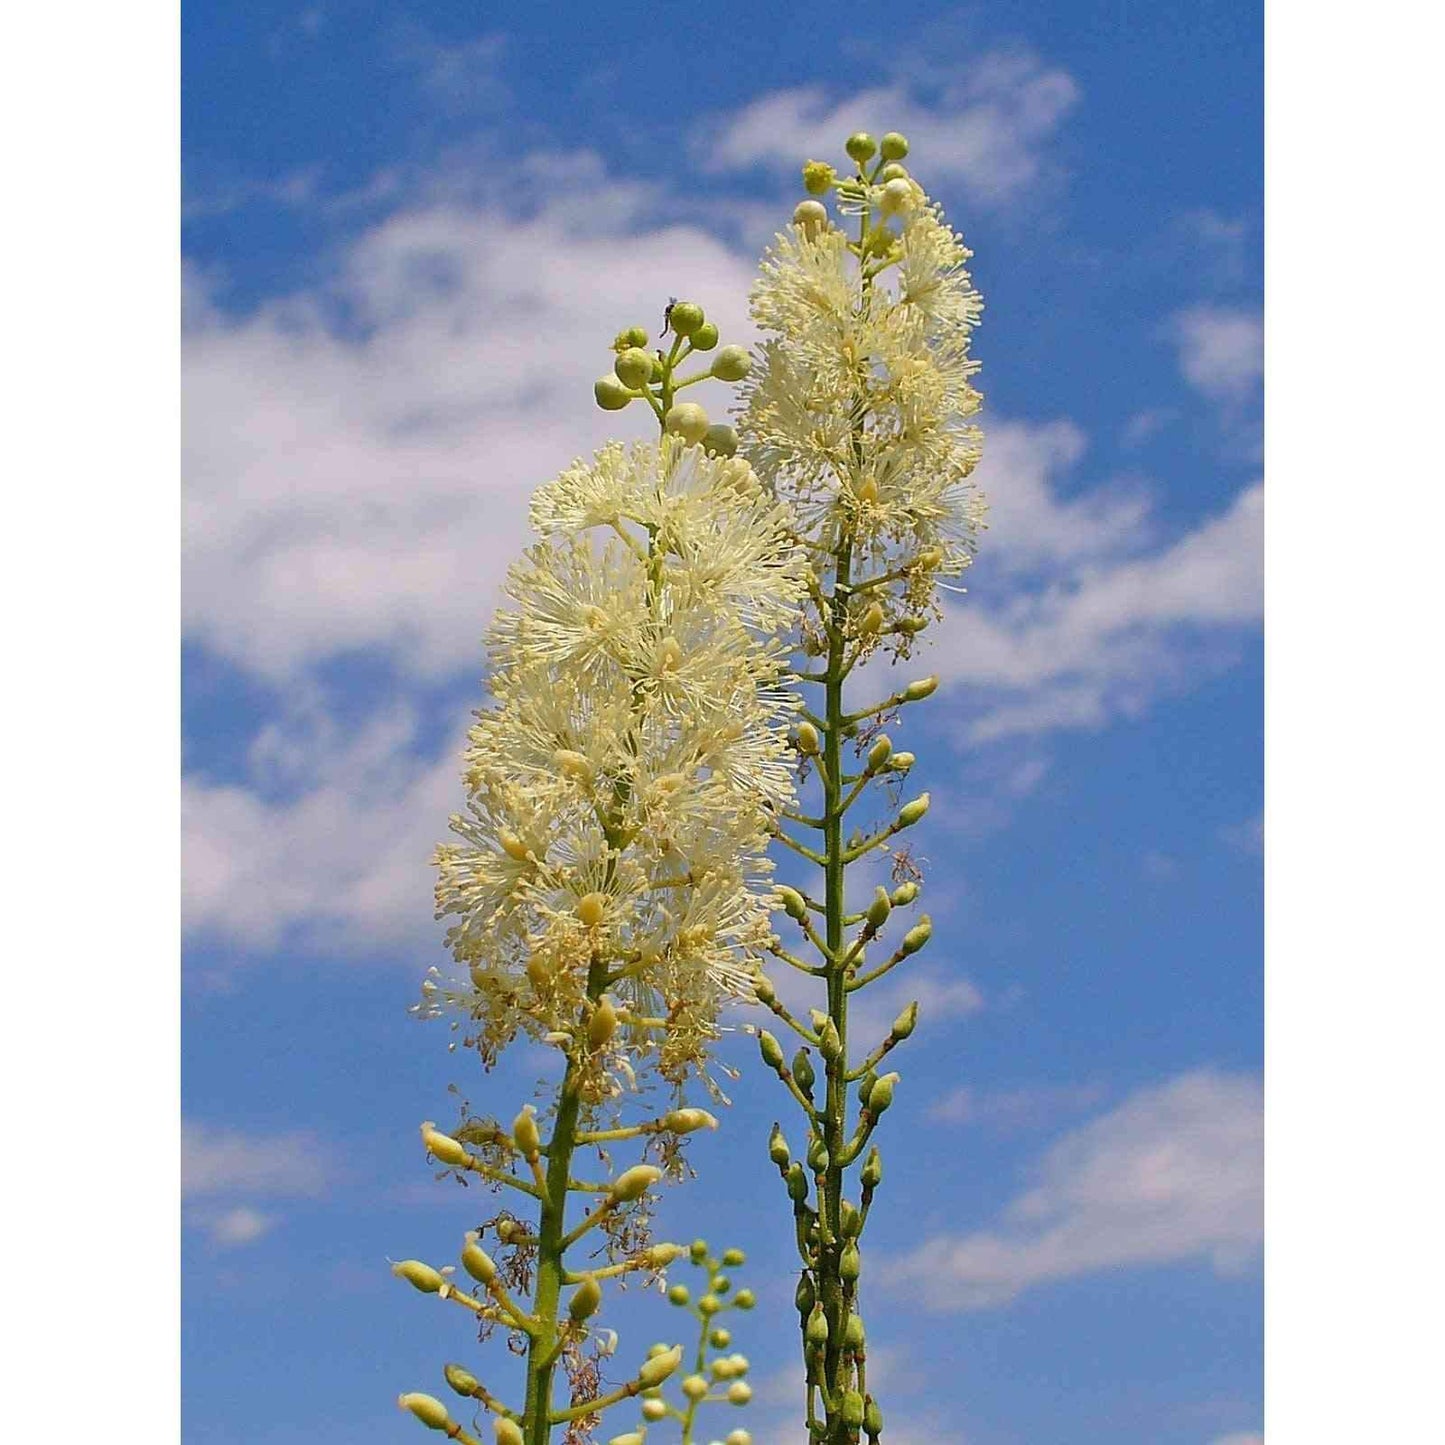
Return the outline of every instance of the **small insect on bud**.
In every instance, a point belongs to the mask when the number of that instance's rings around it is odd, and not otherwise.
[[[629,347],[618,354],[614,367],[617,378],[625,387],[635,390],[640,389],[651,379],[653,359],[646,351],[636,347]]]
[[[609,375],[598,378],[594,385],[594,397],[597,405],[602,409],[610,411],[617,411],[625,408],[633,399],[632,393],[616,376]]]
[[[806,1049],[800,1048],[794,1056],[792,1067],[796,1081],[805,1092],[811,1092],[816,1076],[810,1057]]]
[[[872,636],[881,630],[885,617],[882,605],[875,601],[864,611],[857,624],[857,631],[860,636]]]
[[[887,1110],[893,1101],[894,1088],[900,1077],[897,1073],[889,1073],[880,1077],[869,1091],[866,1108],[875,1118]]]
[[[902,699],[906,702],[912,702],[925,699],[935,692],[939,684],[939,677],[933,675],[909,684],[902,693]]]
[[[445,1278],[435,1269],[418,1260],[403,1260],[392,1265],[392,1273],[400,1278],[404,1279],[421,1292],[430,1293],[437,1293],[446,1283]]]
[[[713,322],[705,322],[695,330],[690,338],[693,351],[710,351],[717,345],[719,338],[719,332],[717,327]]]
[[[784,1060],[782,1048],[775,1036],[766,1030],[760,1030],[759,1037],[760,1053],[765,1064],[776,1070],[783,1066]]]
[[[742,381],[752,369],[752,359],[745,347],[738,345],[727,345],[720,350],[712,363],[711,374],[717,379],[729,382]]]
[[[905,136],[897,132],[888,132],[881,138],[880,151],[882,158],[886,161],[894,161],[901,160],[909,154],[909,142]]]
[[[683,300],[672,303],[669,309],[669,321],[671,329],[678,336],[689,337],[705,323],[705,316],[702,307],[694,302]]]
[[[641,1413],[645,1421],[654,1423],[663,1419],[667,1416],[669,1407],[663,1399],[649,1399],[642,1402]]]
[[[479,1380],[461,1365],[449,1362],[444,1368],[443,1374],[449,1386],[458,1394],[465,1397],[473,1397],[480,1387]]]
[[[890,1030],[891,1036],[896,1040],[902,1041],[911,1036],[915,1029],[918,1015],[918,1005],[916,1001],[910,1003],[895,1019]]]
[[[701,442],[711,424],[705,409],[692,401],[674,404],[668,411],[664,419],[664,427],[667,432],[678,436],[691,445]]]
[[[421,1126],[421,1136],[425,1147],[439,1162],[455,1167],[464,1167],[470,1162],[471,1156],[464,1146],[458,1141],[450,1136],[437,1131],[433,1123],[425,1121]]]
[[[597,1280],[589,1275],[582,1282],[574,1293],[568,1305],[569,1316],[575,1322],[580,1323],[595,1314],[600,1305],[602,1297],[602,1290]]]
[[[905,957],[921,950],[931,938],[932,928],[931,917],[925,914],[917,924],[905,934],[900,946],[900,951]]]
[[[719,1122],[715,1116],[700,1108],[684,1108],[669,1112],[662,1120],[663,1126],[666,1130],[675,1134],[684,1135],[705,1128],[716,1130],[719,1126]]]
[[[702,439],[704,450],[711,455],[729,458],[736,454],[739,444],[738,434],[732,426],[722,423],[709,426]]]
[[[790,1149],[778,1123],[774,1123],[769,1138],[768,1149],[770,1160],[781,1169],[786,1169],[790,1161]]]
[[[916,763],[916,755],[911,752],[905,751],[894,754],[890,762],[890,769],[895,772],[905,773]]]
[[[855,1389],[851,1389],[844,1392],[841,1414],[844,1422],[848,1427],[856,1429],[862,1425],[865,1412],[865,1407],[862,1395]]]
[[[766,1005],[775,1000],[776,996],[775,987],[770,979],[763,975],[758,975],[754,982],[754,994],[759,1002]]]
[[[810,196],[818,196],[826,194],[836,182],[836,170],[830,163],[810,159],[802,168],[802,172],[804,187]]]
[[[845,1283],[852,1283],[857,1281],[861,1273],[861,1256],[856,1243],[850,1241],[844,1248],[839,1258],[839,1276]]]
[[[469,1275],[483,1285],[490,1285],[496,1276],[497,1270],[494,1261],[477,1242],[478,1237],[475,1231],[469,1231],[465,1237],[465,1242],[461,1257],[463,1266]]]
[[[928,811],[930,804],[930,795],[926,792],[903,806],[898,816],[898,826],[907,827],[917,824]]]
[[[631,1203],[642,1197],[662,1176],[662,1170],[655,1166],[639,1164],[631,1167],[613,1180],[609,1189],[609,1198],[616,1203]]]
[[[897,178],[888,181],[884,186],[879,201],[879,209],[885,215],[898,214],[909,209],[915,204],[916,198],[913,183],[907,179]]]
[[[538,1153],[541,1145],[540,1135],[535,1118],[535,1108],[527,1104],[513,1121],[512,1134],[514,1143],[523,1156],[529,1158]]]
[[[871,159],[878,149],[877,144],[871,134],[861,131],[849,136],[845,144],[845,150],[848,156],[860,165]]]
[[[585,895],[578,900],[575,906],[575,912],[579,921],[587,928],[594,928],[601,924],[606,914],[608,900],[604,893],[594,891]]]
[[[598,1002],[588,1022],[587,1033],[589,1046],[594,1051],[603,1047],[609,1042],[615,1033],[618,1022],[617,1011],[610,997],[604,995]]]
[[[876,772],[880,770],[888,763],[893,750],[891,741],[886,734],[881,734],[873,743],[866,756],[867,767],[870,772]]]
[[[876,1189],[881,1182],[883,1175],[881,1157],[876,1145],[871,1148],[862,1168],[860,1176],[862,1184],[869,1189]]]
[[[813,239],[828,229],[828,214],[826,208],[817,200],[805,200],[796,205],[792,218],[793,224],[801,230],[806,238]]]
[[[820,1305],[815,1305],[808,1319],[805,1331],[805,1337],[809,1344],[822,1345],[826,1344],[829,1336],[829,1328],[827,1319]]]
[[[868,926],[875,932],[883,927],[891,913],[892,905],[887,891],[879,885],[865,915]]]
[[[805,721],[799,724],[796,734],[796,743],[797,749],[803,756],[812,756],[818,754],[820,743],[819,735],[813,724]]]
[[[910,880],[899,885],[892,893],[891,900],[895,907],[902,907],[910,905],[918,896],[920,889],[918,883]]]
[[[416,1392],[399,1395],[397,1403],[399,1407],[410,1412],[425,1425],[436,1430],[447,1430],[451,1423],[446,1407],[441,1401],[430,1395]]]
[[[752,1388],[746,1381],[735,1381],[728,1387],[727,1394],[728,1402],[739,1407],[745,1405],[752,1399]]]

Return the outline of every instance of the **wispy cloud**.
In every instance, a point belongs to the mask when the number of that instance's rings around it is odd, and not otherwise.
[[[318,1141],[307,1133],[256,1136],[186,1121],[182,1131],[182,1192],[185,1225],[206,1234],[218,1249],[238,1248],[256,1242],[281,1221],[279,1215],[256,1208],[252,1200],[312,1198],[322,1194],[326,1183]]]
[[[1179,365],[1186,381],[1203,394],[1217,401],[1239,401],[1253,392],[1263,376],[1263,321],[1259,311],[1202,304],[1175,314],[1170,328],[1178,350]]]
[[[1067,1134],[1046,1152],[1035,1170],[1037,1182],[1013,1200],[993,1228],[968,1235],[938,1235],[888,1266],[888,1279],[935,1310],[971,1310],[1004,1304],[1026,1290],[1055,1281],[1109,1270],[1203,1259],[1222,1271],[1239,1267],[1256,1253],[1262,1234],[1262,1104],[1259,1078],[1204,1070],[1183,1075],[1161,1086],[1142,1090],[1105,1115]]]
[[[935,1101],[927,1110],[929,1117],[946,1123],[979,1126],[1004,1134],[1021,1133],[1054,1125],[1060,1120],[1094,1107],[1104,1098],[1105,1090],[1100,1084],[1037,1084],[1008,1089],[983,1089],[965,1085],[952,1090]]]

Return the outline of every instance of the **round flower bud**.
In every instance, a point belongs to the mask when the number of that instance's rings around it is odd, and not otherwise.
[[[732,426],[724,423],[710,425],[702,438],[703,449],[712,456],[731,457],[736,454],[739,444],[738,434]]]
[[[922,949],[931,937],[932,928],[931,919],[928,915],[924,915],[917,924],[905,934],[900,946],[901,951],[906,957]]]
[[[890,1032],[893,1038],[900,1041],[904,1040],[911,1036],[916,1026],[918,1011],[918,1002],[911,1002],[897,1017],[893,1023]]]
[[[679,1386],[684,1396],[690,1400],[695,1401],[702,1399],[708,1392],[709,1387],[706,1379],[700,1375],[694,1374],[684,1378]]]
[[[903,773],[909,771],[916,761],[915,753],[905,751],[895,754],[891,760],[890,767],[892,771]]]
[[[618,1021],[616,1009],[609,997],[603,996],[598,1002],[589,1020],[587,1030],[589,1047],[594,1050],[600,1049],[608,1043],[615,1033]]]
[[[633,398],[631,393],[613,374],[599,378],[594,384],[594,397],[597,405],[604,410],[615,411],[625,408]]]
[[[864,1186],[870,1189],[875,1189],[881,1181],[883,1173],[882,1168],[881,1157],[876,1145],[871,1148],[862,1168],[860,1177]]]
[[[810,159],[802,168],[804,188],[811,196],[820,196],[826,194],[836,182],[836,170],[830,163]]]
[[[729,1292],[731,1288],[731,1280],[726,1274],[718,1273],[712,1276],[710,1284],[711,1292],[716,1295],[721,1296]]]
[[[648,340],[648,334],[644,327],[638,326],[632,326],[622,335],[627,346],[638,348],[646,347]]]
[[[870,928],[876,931],[882,928],[890,914],[892,905],[886,890],[878,886],[866,914],[866,921]]]
[[[739,1291],[734,1300],[735,1307],[744,1310],[750,1310],[756,1305],[756,1297],[750,1289],[745,1288]]]
[[[687,1305],[690,1301],[690,1291],[686,1285],[678,1283],[669,1287],[667,1294],[668,1301],[676,1306],[681,1307]]]
[[[528,1105],[515,1117],[512,1128],[513,1140],[518,1150],[526,1157],[530,1157],[540,1151],[540,1135],[535,1119],[535,1107]]]
[[[792,1066],[795,1079],[805,1091],[811,1091],[816,1077],[809,1055],[805,1048],[800,1048],[795,1055]]]
[[[683,1354],[682,1345],[675,1345],[669,1349],[649,1358],[639,1370],[638,1379],[642,1388],[646,1389],[655,1387],[663,1383],[680,1365]]]
[[[752,1445],[752,1436],[746,1429],[738,1429],[729,1433],[725,1440],[724,1445]]]
[[[877,1080],[868,1094],[866,1107],[871,1114],[876,1117],[880,1115],[890,1107],[893,1100],[894,1088],[900,1077],[897,1073],[890,1073],[882,1076]]]
[[[641,1413],[644,1419],[650,1422],[656,1422],[666,1418],[668,1411],[667,1403],[660,1399],[649,1399],[642,1402]]]
[[[687,1134],[703,1128],[718,1129],[718,1119],[706,1111],[699,1108],[684,1108],[672,1111],[663,1117],[663,1126],[668,1131],[677,1134]]]
[[[805,721],[798,725],[796,736],[798,751],[805,756],[815,755],[819,751],[820,739],[817,731],[813,724]]]
[[[846,1283],[856,1282],[861,1273],[861,1257],[857,1244],[851,1241],[842,1250],[839,1261],[839,1277]]]
[[[860,1392],[855,1389],[851,1389],[844,1392],[841,1415],[844,1423],[851,1428],[856,1428],[862,1425],[865,1412],[864,1400]]]
[[[786,1169],[790,1161],[790,1153],[788,1145],[779,1125],[775,1122],[769,1137],[769,1158],[779,1168]]]
[[[442,1402],[430,1395],[416,1392],[399,1395],[397,1402],[400,1408],[409,1411],[425,1425],[432,1429],[441,1430],[447,1429],[451,1423],[446,1407]]]
[[[444,1377],[451,1388],[457,1393],[465,1397],[474,1396],[480,1387],[479,1382],[469,1371],[459,1364],[449,1363],[444,1367]]]
[[[602,1295],[601,1287],[596,1279],[589,1275],[580,1284],[569,1302],[568,1308],[570,1319],[579,1323],[591,1317],[600,1306]]]
[[[720,350],[712,363],[711,372],[715,378],[729,382],[740,381],[748,375],[752,367],[752,359],[747,350],[739,345],[728,345]]]
[[[766,1030],[759,1030],[760,1052],[764,1062],[771,1068],[778,1069],[782,1067],[784,1060],[782,1049],[776,1038]]]
[[[636,390],[641,388],[651,380],[654,358],[646,351],[636,347],[629,347],[619,353],[614,364],[614,371],[619,381],[627,388]]]
[[[927,812],[930,805],[930,794],[926,792],[903,806],[898,816],[898,826],[903,827],[914,826]]]
[[[422,1262],[415,1260],[403,1260],[392,1265],[392,1273],[398,1277],[406,1280],[421,1292],[434,1293],[439,1291],[446,1282],[444,1277],[438,1271]]]
[[[903,178],[895,178],[885,183],[879,201],[879,209],[885,215],[898,214],[912,207],[916,199],[912,182]]]
[[[670,308],[670,325],[673,332],[677,335],[686,337],[690,336],[704,324],[705,318],[702,307],[694,302],[684,300],[673,303]]]
[[[848,156],[859,164],[866,163],[877,151],[877,143],[869,133],[860,131],[850,135],[845,144],[845,150]]]
[[[709,351],[716,346],[719,339],[719,332],[717,327],[714,323],[705,321],[692,335],[690,339],[694,351]]]
[[[909,179],[909,172],[905,167],[896,162],[891,162],[883,167],[877,178],[878,182],[885,185],[889,182],[896,179]]]
[[[709,1337],[710,1344],[716,1349],[726,1349],[731,1342],[731,1335],[729,1330],[720,1326],[711,1330]]]
[[[826,1344],[829,1336],[829,1327],[827,1319],[820,1305],[815,1305],[810,1315],[805,1328],[805,1337],[808,1343],[815,1345],[821,1345]]]
[[[578,919],[586,928],[594,928],[601,924],[606,914],[607,898],[605,894],[594,891],[583,896],[576,902],[575,911]]]
[[[460,1142],[450,1136],[437,1131],[432,1123],[424,1122],[421,1127],[422,1140],[426,1149],[440,1162],[455,1167],[462,1167],[469,1163],[471,1158],[470,1154]]]
[[[701,1238],[696,1238],[689,1247],[689,1255],[694,1264],[702,1264],[707,1257],[708,1249],[707,1242]]]
[[[681,437],[691,445],[701,441],[709,429],[710,422],[705,409],[696,403],[682,402],[676,404],[669,409],[664,419],[665,431]]]
[[[461,1257],[463,1266],[469,1275],[483,1285],[490,1285],[497,1273],[495,1262],[477,1242],[478,1235],[473,1231],[468,1231]]]
[[[845,1329],[845,1345],[850,1349],[856,1351],[864,1347],[866,1339],[864,1326],[861,1317],[855,1313],[850,1313]]]
[[[807,200],[796,205],[792,218],[793,224],[801,229],[806,238],[813,239],[828,229],[828,214],[826,209],[819,201]]]
[[[725,1267],[734,1268],[743,1265],[746,1260],[746,1255],[741,1249],[735,1248],[726,1249],[721,1258],[721,1262]]]
[[[870,772],[877,772],[887,764],[893,751],[891,740],[886,734],[881,734],[870,747],[866,758],[867,766]]]
[[[880,151],[882,158],[886,161],[895,161],[903,159],[909,152],[909,143],[906,137],[897,132],[888,132],[882,138],[880,144]]]
[[[739,1406],[745,1405],[752,1399],[752,1388],[746,1381],[734,1381],[728,1388],[727,1393],[728,1400],[731,1404]]]
[[[938,688],[939,678],[935,675],[911,683],[904,690],[902,697],[904,701],[909,702],[925,699],[930,696]]]
[[[699,1298],[697,1306],[699,1311],[705,1316],[710,1316],[719,1312],[723,1306],[721,1302],[713,1293],[708,1293]]]
[[[630,1203],[640,1198],[654,1184],[662,1177],[662,1171],[655,1166],[639,1164],[629,1168],[612,1181],[608,1195],[615,1203]]]
[[[891,901],[895,907],[901,907],[909,905],[917,898],[920,891],[918,883],[910,880],[896,887],[891,896]]]

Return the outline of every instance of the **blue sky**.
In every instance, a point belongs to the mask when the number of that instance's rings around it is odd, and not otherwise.
[[[938,936],[895,1001],[925,1000],[886,1140],[893,1211],[875,1216],[870,1324],[892,1445],[1244,1445],[1260,1432],[1260,434],[1261,18],[1252,5],[1142,6],[873,6],[553,7],[515,14],[445,5],[188,6],[184,17],[185,351],[185,1435],[191,1445],[416,1439],[391,1402],[401,1388],[435,1388],[443,1359],[469,1359],[466,1327],[392,1281],[385,1257],[451,1258],[470,1206],[427,1176],[415,1124],[450,1115],[449,1082],[481,1106],[512,1107],[532,1081],[524,1058],[485,1079],[406,1012],[424,968],[442,958],[425,860],[458,799],[456,741],[480,695],[480,640],[531,489],[619,426],[589,401],[611,335],[633,321],[655,326],[668,294],[693,295],[738,336],[755,255],[796,199],[796,163],[835,153],[856,124],[910,133],[916,171],[967,235],[988,309],[979,333],[991,522],[979,562],[926,663],[946,685],[905,734],[935,801],[922,842]],[[695,1149],[700,1181],[666,1203],[663,1227],[748,1247],[765,1305],[738,1333],[760,1383],[751,1421],[758,1440],[793,1440],[791,1288],[764,1283],[792,1262],[756,1228],[757,1206],[782,1211],[762,1145],[779,1101],[750,1071],[720,1132]],[[668,1333],[665,1307],[631,1300],[637,1345]],[[947,1265],[920,1276],[909,1256],[926,1239]]]

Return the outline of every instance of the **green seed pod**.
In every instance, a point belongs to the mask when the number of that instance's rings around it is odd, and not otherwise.
[[[664,427],[667,432],[678,436],[691,445],[701,442],[711,424],[705,409],[696,403],[682,402],[673,405],[664,416]]]
[[[883,1427],[883,1418],[881,1409],[876,1402],[870,1397],[866,1403],[863,1422],[864,1428],[871,1437],[876,1437],[881,1434]]]
[[[418,1260],[403,1260],[392,1265],[392,1273],[400,1278],[404,1279],[421,1292],[430,1293],[437,1293],[446,1282],[445,1277],[432,1267]]]
[[[850,1241],[842,1250],[839,1261],[839,1277],[846,1283],[856,1282],[861,1273],[861,1256],[857,1244]]]
[[[776,891],[785,913],[791,918],[797,921],[803,921],[807,914],[807,904],[801,893],[786,885],[779,885]]]
[[[897,132],[888,132],[882,138],[880,144],[880,151],[882,158],[886,161],[897,161],[906,157],[909,152],[909,143],[906,137]]]
[[[795,1306],[799,1314],[806,1319],[816,1304],[816,1291],[811,1274],[806,1270],[801,1273],[795,1292]]]
[[[739,446],[739,438],[735,428],[722,422],[709,426],[702,439],[702,444],[707,454],[728,458],[735,456]]]
[[[809,195],[818,196],[826,194],[836,182],[836,170],[830,163],[810,160],[802,169],[804,187]]]
[[[679,1307],[687,1305],[690,1301],[690,1292],[686,1285],[679,1283],[670,1286],[667,1292],[667,1297],[670,1303]]]
[[[683,1354],[682,1345],[675,1345],[669,1349],[649,1358],[639,1370],[638,1379],[642,1389],[653,1388],[663,1383],[680,1365]]]
[[[648,352],[636,347],[630,347],[618,354],[614,367],[617,378],[626,387],[633,390],[641,389],[651,378],[653,359]]]
[[[869,133],[861,131],[850,135],[845,144],[845,151],[850,158],[861,165],[873,157],[878,148],[874,139]]]
[[[809,1054],[805,1048],[799,1048],[793,1060],[792,1071],[799,1086],[807,1093],[811,1093],[816,1077]]]
[[[855,1352],[863,1349],[866,1342],[865,1330],[861,1317],[855,1313],[850,1313],[845,1330],[845,1344],[847,1348]]]
[[[463,1265],[469,1275],[483,1285],[490,1285],[497,1273],[495,1262],[477,1243],[477,1234],[470,1230],[465,1237],[465,1242],[461,1257]]]
[[[928,811],[930,804],[930,797],[929,793],[923,793],[917,798],[904,805],[898,816],[898,824],[900,828],[904,828],[915,825]]]
[[[916,925],[906,933],[900,945],[900,951],[906,955],[910,955],[922,949],[927,943],[931,937],[932,925],[930,916],[924,915]]]
[[[911,1036],[916,1026],[918,1014],[918,1005],[916,1001],[910,1003],[898,1016],[892,1024],[890,1032],[893,1038],[900,1041],[904,1040]]]
[[[425,1147],[439,1162],[455,1167],[462,1167],[469,1163],[471,1158],[470,1154],[460,1142],[448,1135],[439,1132],[431,1122],[424,1122],[421,1127],[421,1135]]]
[[[751,1310],[756,1305],[756,1296],[751,1289],[744,1288],[737,1293],[734,1300],[735,1307],[744,1311]]]
[[[792,216],[792,223],[799,228],[808,239],[813,239],[829,229],[829,220],[826,208],[817,200],[804,200],[796,206]]]
[[[759,1037],[760,1052],[763,1060],[768,1066],[776,1070],[781,1069],[784,1063],[784,1058],[781,1046],[776,1038],[766,1030],[759,1030]]]
[[[895,888],[891,896],[891,901],[895,907],[902,907],[911,904],[918,896],[920,889],[916,882],[908,881]]]
[[[603,996],[594,1009],[588,1024],[587,1035],[590,1048],[595,1051],[605,1046],[612,1038],[616,1030],[618,1021],[616,1009],[609,997]]]
[[[575,1322],[580,1323],[595,1314],[600,1305],[602,1297],[601,1287],[596,1279],[589,1275],[580,1284],[569,1301],[568,1310],[570,1318]]]
[[[717,326],[711,322],[705,322],[690,336],[693,351],[709,351],[718,344],[719,334]]]
[[[828,1321],[821,1307],[815,1305],[808,1319],[805,1329],[805,1337],[808,1343],[817,1346],[825,1345],[828,1341],[829,1333]]]
[[[397,1403],[399,1407],[410,1412],[425,1425],[432,1429],[441,1430],[447,1429],[451,1423],[446,1407],[442,1402],[430,1395],[416,1392],[399,1395]]]
[[[788,1167],[786,1178],[786,1186],[789,1197],[796,1203],[803,1203],[808,1198],[808,1181],[801,1164],[797,1161],[793,1161]]]
[[[851,1428],[862,1427],[865,1411],[865,1404],[862,1396],[857,1390],[851,1389],[844,1392],[841,1414],[845,1424]]]
[[[637,1200],[662,1177],[662,1170],[652,1165],[636,1165],[626,1170],[611,1183],[609,1196],[615,1203],[628,1203]]]
[[[465,1397],[473,1397],[480,1387],[479,1380],[461,1365],[449,1362],[444,1368],[444,1377],[451,1388],[458,1394]]]
[[[790,1150],[779,1124],[775,1122],[770,1133],[768,1147],[770,1160],[781,1169],[786,1169],[790,1159]]]
[[[617,411],[625,408],[634,399],[632,395],[619,379],[611,374],[597,379],[594,385],[594,397],[597,405],[602,409],[610,411]]]
[[[685,337],[690,336],[704,324],[705,318],[702,307],[694,302],[684,300],[675,302],[670,306],[669,317],[671,329],[677,335]]]
[[[900,1077],[897,1073],[890,1073],[880,1077],[869,1092],[866,1108],[876,1118],[888,1109],[893,1101],[894,1088]]]
[[[513,1141],[523,1156],[529,1158],[538,1153],[541,1146],[540,1134],[535,1119],[535,1109],[529,1105],[524,1107],[514,1120],[512,1128]]]
[[[861,1171],[861,1181],[864,1186],[870,1189],[876,1189],[881,1182],[883,1175],[881,1156],[876,1145],[870,1149]]]
[[[875,889],[874,897],[870,904],[866,913],[866,922],[872,930],[876,931],[882,928],[888,919],[892,906],[889,896],[886,890],[880,886]]]
[[[805,756],[812,756],[818,754],[820,742],[819,734],[813,724],[805,721],[797,727],[796,742],[798,751]]]
[[[939,685],[939,677],[933,675],[909,684],[902,693],[903,700],[907,702],[922,700],[932,695]]]
[[[727,382],[737,382],[745,378],[752,369],[752,359],[745,347],[734,344],[723,347],[717,354],[711,366],[711,375],[717,379]]]
[[[881,734],[869,749],[866,759],[867,768],[871,772],[876,772],[882,769],[888,762],[892,754],[893,749],[891,741],[886,734]]]

